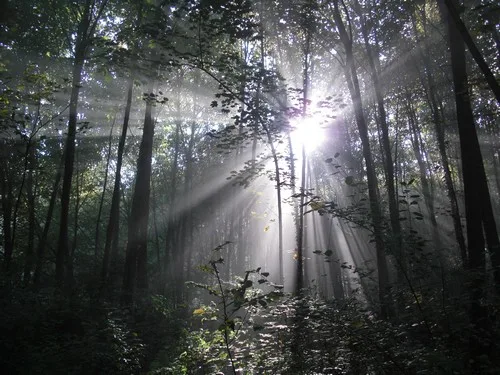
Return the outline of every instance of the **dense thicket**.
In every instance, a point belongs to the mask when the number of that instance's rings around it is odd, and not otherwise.
[[[499,130],[500,8],[488,0],[371,1],[193,0],[37,0],[3,2],[0,14],[0,189],[1,208],[0,345],[2,371],[11,374],[93,374],[492,374],[500,372],[498,311],[500,287],[500,134]]]

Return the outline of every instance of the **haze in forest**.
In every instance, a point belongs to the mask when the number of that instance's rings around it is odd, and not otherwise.
[[[1,367],[8,374],[406,374],[493,374],[498,372],[500,265],[500,145],[498,112],[500,101],[500,7],[489,0],[370,1],[366,0],[123,0],[36,0],[2,2],[0,14],[0,245]]]

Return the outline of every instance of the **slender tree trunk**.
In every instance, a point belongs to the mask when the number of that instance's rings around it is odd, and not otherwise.
[[[56,254],[56,268],[55,272],[56,286],[59,288],[63,287],[66,276],[67,269],[70,256],[69,251],[69,212],[72,180],[74,168],[75,148],[75,143],[77,127],[78,106],[79,94],[81,86],[81,80],[86,57],[87,49],[92,39],[99,20],[107,3],[107,0],[102,0],[99,6],[92,0],[86,0],[76,35],[75,54],[73,62],[72,79],[72,87],[70,96],[68,129],[63,157],[64,161],[64,170],[62,186],[60,222],[58,244]]]
[[[301,181],[299,205],[296,232],[296,259],[297,263],[296,276],[296,285],[295,294],[301,297],[304,284],[304,221],[304,209],[306,193],[306,177],[307,157],[304,144],[302,144],[302,148]],[[308,108],[310,85],[310,69],[311,47],[311,30],[305,29],[306,35],[303,66],[303,82],[302,113],[302,117],[306,118],[308,114]]]
[[[193,229],[192,220],[192,214],[191,210],[184,210],[179,221],[178,236],[176,254],[175,284],[176,290],[177,300],[179,303],[183,301],[184,297],[185,266],[186,260],[186,253],[191,250],[193,244],[189,237]],[[186,166],[185,170],[183,191],[187,201],[191,201],[190,196],[191,196],[193,172],[193,154],[195,143],[195,124],[194,120],[191,124],[191,132],[187,149],[185,154]]]
[[[71,245],[69,251],[67,263],[66,280],[66,285],[69,290],[72,290],[75,283],[74,276],[74,256],[76,252],[78,241],[79,218],[79,214],[81,206],[81,188],[83,184],[83,175],[81,172],[78,159],[80,155],[79,154],[78,150],[76,150],[75,155],[76,172],[75,181],[75,189],[74,187],[75,194],[74,205],[73,228],[73,236]]]
[[[67,268],[67,263],[69,259],[69,215],[71,188],[74,168],[75,148],[75,142],[77,126],[78,104],[81,81],[86,52],[88,37],[87,33],[90,26],[91,8],[90,1],[87,0],[83,17],[78,30],[73,69],[72,88],[70,100],[68,130],[63,158],[65,158],[61,200],[61,206],[60,223],[58,244],[56,256],[56,285],[61,288],[64,284]]]
[[[178,230],[180,225],[179,220],[179,215],[177,211],[177,197],[179,165],[180,144],[181,140],[180,136],[182,123],[180,117],[180,104],[177,111],[177,117],[173,143],[174,141],[173,160],[171,166],[170,173],[168,197],[168,215],[166,235],[165,264],[165,268],[167,271],[167,277],[166,282],[172,285],[175,285],[176,266],[176,250],[178,242]],[[175,289],[170,291],[175,294]]]
[[[419,133],[417,128],[415,112],[412,106],[410,93],[407,93],[407,104],[410,133],[413,150],[419,167],[420,179],[422,190],[429,215],[431,220],[431,224],[435,227],[437,223],[434,212],[434,202],[431,193],[428,179],[427,178],[427,169],[422,156],[422,146],[420,142]]]
[[[455,236],[463,266],[466,267],[468,261],[467,248],[465,242],[465,237],[463,232],[458,201],[453,179],[446,146],[446,140],[445,133],[443,128],[444,124],[443,117],[441,113],[436,95],[436,84],[434,78],[432,65],[428,54],[425,53],[419,42],[418,45],[418,51],[424,67],[426,84],[422,85],[427,88],[427,95],[431,111],[439,153],[443,170],[445,184],[449,201]],[[427,35],[425,35],[423,40],[424,48],[428,49]],[[417,27],[414,22],[413,27],[417,34]],[[424,32],[426,29],[426,24],[424,19]]]
[[[62,174],[62,165],[63,161],[61,158],[61,164],[58,169],[55,178],[51,194],[44,227],[41,237],[39,240],[37,248],[37,261],[34,274],[33,281],[34,287],[37,288],[40,286],[41,276],[42,271],[44,262],[45,252],[46,245],[51,224],[59,187]]]
[[[5,142],[1,142],[7,151],[8,156],[2,156],[0,167],[0,176],[1,198],[3,220],[2,225],[4,241],[3,245],[4,247],[4,256],[3,263],[4,269],[7,273],[9,270],[13,252],[12,227],[12,204],[14,199],[12,187],[12,176],[10,170],[9,160],[10,148]]]
[[[96,222],[95,236],[94,253],[94,261],[96,265],[98,264],[99,246],[99,242],[101,222],[101,218],[103,206],[107,188],[108,177],[109,173],[109,167],[111,158],[112,148],[112,143],[114,124],[115,126],[116,114],[114,119],[110,131],[108,145],[108,151],[106,161],[105,173],[102,192],[101,197],[99,204],[98,212]]]
[[[151,97],[146,99],[146,106],[142,140],[140,147],[137,165],[137,174],[128,227],[128,240],[126,253],[124,277],[123,278],[123,303],[128,304],[133,303],[135,287],[141,290],[146,290],[148,285],[147,274],[147,251],[149,212],[152,151],[154,132],[154,120],[152,114],[153,100],[155,99]]]
[[[474,371],[480,371],[480,355],[492,356],[490,327],[491,323],[486,315],[481,301],[484,295],[485,279],[485,242],[487,242],[494,270],[495,280],[498,288],[499,275],[498,260],[499,245],[495,222],[493,217],[488,186],[470,100],[468,79],[464,44],[461,38],[460,33],[453,21],[445,11],[442,2],[440,6],[443,17],[447,21],[449,42],[451,55],[451,61],[460,143],[466,214],[468,249],[469,260],[468,264],[470,279],[470,320],[475,331],[470,338],[470,354]]]
[[[153,227],[154,233],[156,252],[157,264],[160,280],[162,280],[163,272],[162,264],[161,260],[160,241],[158,227],[157,212],[158,202],[156,194],[156,190],[154,184],[151,184],[152,208]]]
[[[260,122],[265,132],[270,147],[275,170],[276,199],[278,215],[278,277],[280,285],[284,285],[285,279],[284,275],[283,256],[283,243],[284,239],[283,226],[282,197],[282,184],[278,157],[276,149],[272,139],[272,136],[269,129],[266,124],[260,121],[256,117],[256,123]],[[263,68],[265,65],[265,42],[263,30],[261,28],[261,34],[262,38],[260,42],[260,62]],[[262,83],[260,80],[258,83],[259,87],[256,97],[256,107],[255,109],[259,114],[261,102],[260,103]]]
[[[23,200],[23,193],[28,180],[31,176],[30,171],[32,160],[31,161],[34,144],[33,145],[33,140],[30,136],[27,140],[26,146],[24,154],[24,162],[22,176],[20,186],[18,191],[17,196],[13,210],[11,221],[12,225],[11,234],[11,245],[13,250],[15,247],[15,243],[17,232],[18,217],[19,209]]]
[[[392,305],[389,294],[389,280],[385,248],[383,237],[382,214],[378,196],[378,186],[368,134],[368,129],[363,112],[359,83],[352,48],[352,43],[346,30],[339,8],[339,0],[334,0],[334,17],[346,55],[346,62],[345,73],[351,98],[353,104],[355,117],[362,145],[362,150],[365,162],[368,188],[368,192],[370,203],[370,209],[375,240],[377,265],[378,271],[378,278],[380,313],[382,318],[388,318],[392,313]]]
[[[32,143],[28,156],[29,160],[28,164],[27,185],[27,196],[28,218],[28,241],[25,255],[25,259],[23,281],[24,285],[28,286],[31,280],[31,275],[33,267],[34,259],[35,224],[35,194],[34,177],[36,165],[36,158],[35,145]]]
[[[107,227],[101,275],[101,284],[103,288],[105,286],[108,278],[108,274],[110,259],[115,260],[117,256],[117,252],[112,251],[114,247],[117,251],[117,246],[119,229],[120,207],[121,183],[121,172],[123,160],[123,156],[130,117],[133,91],[133,77],[130,76],[127,91],[127,98],[122,129],[118,145],[115,176],[110,213],[109,219]]]
[[[370,69],[375,95],[381,132],[382,148],[384,162],[384,168],[386,180],[385,185],[387,190],[389,207],[389,211],[392,233],[391,243],[392,251],[395,257],[397,257],[397,262],[400,267],[399,277],[400,281],[403,280],[401,273],[406,273],[406,258],[402,248],[402,240],[401,227],[399,217],[399,210],[397,193],[395,189],[394,166],[389,136],[389,129],[382,90],[382,87],[376,65],[374,53],[370,44],[366,21],[362,20],[361,25],[361,29],[367,53],[368,63]],[[357,0],[356,5],[360,10],[360,14],[364,14]]]

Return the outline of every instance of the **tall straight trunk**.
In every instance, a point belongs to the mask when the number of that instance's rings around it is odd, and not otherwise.
[[[158,202],[155,187],[152,183],[151,188],[152,210],[153,228],[155,241],[156,253],[158,272],[161,280],[163,275],[163,271],[161,259],[160,242],[158,227],[157,212]]]
[[[352,48],[352,41],[347,32],[340,12],[338,0],[334,0],[334,17],[346,55],[345,75],[354,109],[354,113],[362,145],[362,151],[365,162],[372,223],[375,240],[378,275],[378,288],[380,308],[380,314],[382,318],[388,318],[392,313],[392,305],[389,294],[389,280],[383,233],[382,213],[378,196],[378,184],[369,140],[368,129],[363,111],[360,89]]]
[[[83,17],[80,23],[77,38],[72,76],[72,87],[70,99],[68,129],[64,153],[64,170],[62,188],[59,236],[56,257],[56,286],[62,287],[65,280],[67,264],[69,257],[69,214],[71,190],[74,167],[76,130],[77,126],[78,104],[82,73],[85,60],[88,40],[88,31],[90,26],[91,8],[91,1],[87,0],[85,6]]]
[[[267,125],[256,118],[256,123],[260,122],[266,134],[271,151],[275,172],[276,199],[278,216],[278,277],[280,285],[284,285],[285,281],[283,260],[283,255],[284,251],[283,246],[284,239],[283,224],[282,195],[282,183],[278,158],[277,151],[273,142],[271,133]],[[260,62],[263,69],[265,66],[265,59],[266,55],[265,46],[264,31],[261,26],[260,31],[261,35],[260,48]],[[259,80],[258,84],[258,88],[256,96],[256,113],[259,113],[261,101],[262,80]],[[264,18],[264,14],[262,11],[261,16]],[[261,23],[266,22],[263,18]],[[256,140],[254,140],[254,144],[256,144]]]
[[[76,158],[75,163],[77,167],[76,173],[74,193],[75,195],[74,204],[73,227],[73,233],[72,242],[69,251],[67,263],[66,281],[65,282],[68,289],[72,290],[74,283],[75,285],[74,274],[74,257],[76,252],[78,240],[79,218],[79,213],[81,206],[81,188],[83,184],[83,175],[79,167],[79,153],[77,149],[75,155]]]
[[[499,161],[500,157],[500,149],[496,148],[493,144],[491,147],[491,152],[490,156],[492,161],[492,166],[494,173],[495,180],[497,193],[500,197],[500,171],[499,173],[500,165]],[[500,202],[497,202],[497,204],[500,204]]]
[[[131,212],[128,225],[128,240],[126,252],[124,276],[123,277],[123,303],[128,304],[133,303],[135,287],[141,290],[147,289],[148,284],[147,275],[147,249],[149,214],[151,168],[152,152],[154,132],[154,122],[152,114],[153,100],[153,96],[146,98],[146,106],[142,140],[141,142],[137,164],[137,174],[132,202]]]
[[[407,94],[407,107],[412,147],[419,167],[420,179],[421,184],[426,206],[431,220],[431,224],[435,227],[437,223],[434,212],[434,204],[433,197],[431,194],[430,185],[427,176],[427,168],[422,153],[422,147],[416,122],[416,117],[414,109],[411,103],[411,96],[409,92]]]
[[[27,187],[26,191],[27,195],[28,221],[28,241],[25,253],[25,261],[23,275],[23,282],[25,286],[28,286],[31,280],[31,276],[34,260],[35,225],[35,194],[34,177],[36,165],[36,158],[35,145],[33,144],[30,149],[28,154],[29,162],[28,161]]]
[[[300,197],[298,210],[296,242],[296,260],[297,264],[296,269],[296,286],[295,293],[297,296],[301,296],[303,291],[304,285],[304,236],[305,232],[304,223],[304,211],[306,192],[306,172],[307,162],[305,148],[303,144],[301,152],[302,156],[301,171],[301,176]]]
[[[484,252],[483,232],[478,229],[482,223],[494,270],[495,280],[498,288],[500,284],[500,272],[498,260],[500,245],[491,203],[488,184],[474,119],[470,97],[464,44],[460,37],[460,32],[448,16],[447,20],[450,46],[452,70],[456,104],[461,153],[462,171],[466,204],[466,211],[470,210],[470,214],[466,213],[467,223],[469,258],[472,256],[471,251],[475,252],[474,256]],[[476,233],[477,238],[470,238],[471,233]],[[480,215],[480,221],[478,225],[476,215]],[[469,234],[469,224],[472,228]],[[471,247],[471,240],[474,245]]]
[[[279,163],[278,154],[273,141],[271,133],[267,125],[263,123],[262,125],[266,134],[269,145],[271,149],[271,153],[274,166],[274,174],[276,190],[276,197],[278,216],[278,254],[280,267],[279,270],[279,278],[281,283],[284,284],[283,263],[283,224],[282,201],[282,189],[281,191],[282,184]]]
[[[395,189],[394,166],[389,136],[389,129],[382,90],[382,86],[376,66],[376,57],[370,42],[365,20],[361,21],[361,29],[367,54],[367,58],[373,84],[378,113],[378,117],[381,131],[382,150],[383,154],[385,177],[386,177],[385,184],[387,190],[389,207],[389,211],[392,234],[391,247],[398,264],[401,268],[399,274],[406,272],[406,261],[402,246],[401,224],[399,218],[399,210],[397,193]],[[358,1],[356,1],[356,6],[361,9]]]
[[[450,207],[455,236],[463,266],[466,267],[468,261],[467,248],[465,242],[465,238],[462,227],[458,200],[454,184],[446,146],[446,140],[445,133],[443,128],[444,124],[444,118],[441,114],[440,108],[436,94],[436,83],[433,74],[434,70],[428,55],[418,42],[418,51],[424,68],[425,80],[426,82],[422,84],[426,88],[428,101],[429,103],[440,157],[443,170],[445,184],[448,197],[450,203]],[[427,33],[422,41],[425,49],[429,49]],[[413,28],[417,33],[417,26],[413,22]],[[426,33],[426,23],[424,19],[424,32]]]
[[[100,232],[102,211],[107,188],[108,176],[112,150],[112,141],[114,125],[115,125],[116,115],[113,121],[110,131],[108,143],[108,149],[106,161],[104,181],[103,182],[103,188],[100,201],[96,221],[95,235],[94,254],[94,261],[97,266],[97,260],[99,253],[99,246]]]
[[[304,284],[304,209],[306,193],[306,177],[307,157],[304,144],[302,144],[301,186],[300,189],[300,201],[298,209],[296,244],[296,258],[297,263],[296,276],[296,287],[295,294],[300,297]],[[303,74],[302,76],[303,80],[302,115],[305,119],[306,115],[307,117],[310,86],[310,69],[311,47],[311,31],[307,28],[306,33],[305,47],[304,54]]]
[[[173,143],[173,159],[171,165],[168,184],[169,188],[168,195],[168,216],[166,232],[165,267],[167,271],[165,281],[169,291],[176,301],[180,302],[182,293],[177,287],[181,282],[177,271],[180,252],[186,250],[181,246],[181,241],[183,240],[181,231],[182,227],[183,214],[179,210],[177,199],[179,180],[179,159],[181,156],[181,143],[183,139],[181,137],[183,121],[182,120],[181,103],[182,85],[184,78],[183,73],[177,77],[177,96],[175,102],[175,129]],[[199,75],[196,72],[195,84],[198,88]],[[193,109],[193,118],[197,118],[195,112]],[[192,105],[196,106],[196,99]]]
[[[177,301],[182,303],[184,296],[185,267],[186,259],[186,254],[191,248],[193,244],[189,237],[193,229],[192,221],[192,214],[191,210],[183,210],[178,227],[178,236],[176,254],[175,284]],[[186,164],[184,176],[184,183],[183,190],[186,201],[190,201],[192,187],[193,169],[193,154],[195,143],[195,134],[196,122],[191,122],[190,136],[187,149],[185,155]]]
[[[34,157],[34,142],[32,137],[29,137],[27,141],[25,150],[24,155],[24,162],[23,169],[20,186],[18,190],[17,197],[13,208],[13,212],[11,220],[12,224],[11,235],[11,245],[13,250],[15,247],[15,243],[17,231],[18,217],[19,210],[23,201],[23,195],[25,191],[25,185],[27,185],[29,179],[32,178],[31,167],[32,161],[32,157]],[[40,107],[40,101],[38,104],[38,111]],[[29,200],[27,203],[29,206]]]
[[[108,278],[108,274],[110,259],[116,259],[117,254],[113,250],[113,248],[117,250],[119,228],[120,206],[121,184],[121,172],[123,160],[123,156],[130,117],[133,91],[133,77],[129,78],[127,93],[127,98],[122,129],[118,145],[115,176],[109,220],[107,226],[101,275],[101,287],[105,286]]]
[[[178,242],[178,230],[180,225],[179,220],[179,215],[177,211],[177,197],[179,165],[180,145],[180,136],[182,123],[180,117],[180,105],[178,105],[177,116],[174,138],[173,162],[171,163],[170,176],[168,183],[169,188],[168,195],[168,205],[169,203],[166,235],[165,262],[164,266],[166,271],[166,282],[171,283],[175,285],[176,265],[176,250]],[[177,291],[171,290],[174,294]]]
[[[43,231],[38,243],[36,254],[37,260],[34,273],[33,280],[34,287],[37,288],[40,286],[41,276],[42,271],[44,262],[45,252],[47,240],[50,228],[53,217],[53,213],[55,205],[57,199],[58,191],[62,174],[62,165],[63,161],[61,158],[61,164],[58,169],[55,177],[50,198],[46,217]]]
[[[483,297],[486,278],[485,271],[485,243],[488,243],[497,289],[500,278],[498,264],[499,241],[494,218],[492,214],[491,200],[478,138],[475,126],[470,97],[464,44],[459,31],[450,16],[445,10],[443,5],[440,1],[440,7],[443,17],[447,22],[449,43],[451,55],[451,65],[456,106],[460,145],[466,214],[467,232],[467,240],[469,260],[468,265],[471,280],[470,285],[470,320],[475,331],[470,338],[470,353],[473,369],[478,372],[480,364],[479,360],[481,355],[492,355],[491,350],[490,322],[487,318],[481,301]]]
[[[2,225],[4,241],[3,245],[4,247],[4,258],[3,260],[4,272],[9,270],[13,252],[12,225],[12,216],[13,202],[14,198],[12,184],[12,176],[10,171],[9,158],[6,154],[6,156],[2,156],[2,160],[0,160],[0,177],[1,199],[3,219]],[[10,151],[10,147],[6,146],[6,142],[2,142],[4,148]]]

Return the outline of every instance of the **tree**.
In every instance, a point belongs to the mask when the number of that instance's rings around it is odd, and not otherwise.
[[[82,77],[83,69],[89,48],[99,21],[108,1],[104,0],[97,4],[90,0],[86,0],[84,4],[75,39],[72,78],[72,84],[69,108],[69,114],[68,129],[63,158],[65,159],[62,185],[60,222],[58,246],[56,258],[56,282],[59,287],[63,287],[64,284],[70,281],[65,279],[67,276],[67,269],[70,261],[69,256],[69,219],[70,197],[74,167],[75,149],[75,140],[77,128],[78,116],[78,106],[79,94],[82,83]]]
[[[468,260],[468,268],[471,280],[470,289],[470,320],[478,334],[470,336],[470,353],[474,368],[478,369],[480,356],[484,353],[490,355],[491,338],[478,340],[478,335],[484,335],[491,328],[480,301],[483,297],[485,285],[485,243],[487,243],[494,271],[496,285],[498,289],[500,279],[498,263],[500,244],[492,209],[488,185],[473,115],[470,99],[464,44],[458,29],[452,21],[451,16],[441,7],[443,18],[447,20],[452,70],[462,162],[467,230]]]
[[[375,241],[378,275],[379,294],[380,304],[380,313],[383,318],[388,318],[391,314],[391,304],[389,295],[389,284],[384,242],[382,228],[382,213],[380,207],[378,195],[378,186],[369,138],[367,125],[365,120],[359,83],[353,52],[353,44],[352,35],[348,34],[340,11],[339,2],[335,0],[334,5],[333,16],[346,57],[346,61],[344,71],[352,102],[358,130],[362,145],[365,164],[372,224]],[[346,14],[347,19],[349,23],[349,15]]]

